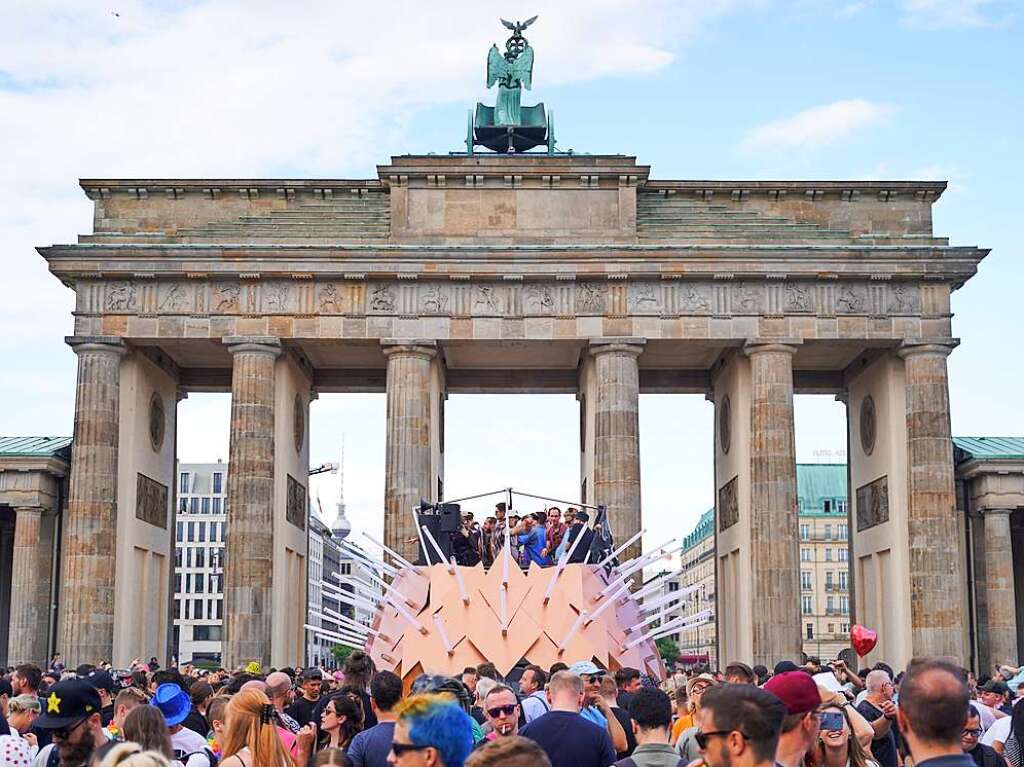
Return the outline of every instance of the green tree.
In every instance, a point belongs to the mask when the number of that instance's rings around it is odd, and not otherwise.
[[[681,654],[678,643],[670,638],[666,637],[657,640],[656,645],[663,660],[668,667],[672,668]]]
[[[354,651],[353,648],[344,645],[336,644],[331,647],[331,655],[338,667],[343,666],[348,656]]]

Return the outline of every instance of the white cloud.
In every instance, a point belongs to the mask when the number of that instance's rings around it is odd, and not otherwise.
[[[749,151],[759,151],[809,149],[827,145],[885,120],[894,111],[891,105],[860,99],[849,99],[810,108],[788,117],[777,119],[753,128],[742,140],[741,147]]]
[[[1012,18],[1012,14],[1004,10],[1007,4],[1002,0],[903,0],[904,22],[911,26],[927,29],[940,29],[970,27],[984,27],[997,26],[1007,22]]]

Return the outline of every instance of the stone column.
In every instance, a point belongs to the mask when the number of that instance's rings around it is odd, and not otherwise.
[[[383,341],[382,347],[387,363],[386,381],[387,399],[387,414],[384,543],[398,552],[411,553],[411,547],[405,542],[417,537],[410,509],[424,499],[433,499],[434,479],[431,475],[431,361],[437,355],[436,343],[423,341]]]
[[[624,542],[641,529],[641,500],[638,415],[639,403],[639,379],[638,358],[644,349],[645,340],[637,338],[602,338],[591,340],[589,350],[594,359],[595,401],[587,405],[594,408],[594,432],[593,503],[606,506],[612,534],[617,545]],[[620,558],[624,561],[641,553],[640,541],[627,548]]]
[[[798,660],[802,648],[798,549],[799,543],[793,403],[792,358],[798,348],[794,343],[748,342],[744,350],[751,362],[750,529],[753,663],[771,666],[780,659]]]
[[[46,623],[40,620],[46,616],[46,605],[39,605],[39,591],[38,587],[44,561],[40,551],[40,532],[42,511],[40,507],[15,507],[15,525],[12,569],[8,661],[9,666],[27,663],[42,665],[46,662]]]
[[[271,604],[272,600],[274,499],[275,362],[281,351],[280,340],[269,337],[231,337],[223,339],[233,357],[231,416],[226,514],[224,580],[224,667],[231,669],[251,661],[259,661],[265,668],[270,665],[272,634]]]
[[[118,337],[71,337],[65,340],[78,355],[74,432],[68,507],[64,531],[62,586],[63,615],[58,645],[70,666],[112,659],[114,628],[114,567],[117,514],[116,490],[118,468],[120,363],[126,349]]]
[[[947,368],[946,359],[956,342],[951,339],[943,343],[908,343],[898,351],[905,362],[905,373],[908,479],[908,526],[912,656],[947,656],[963,660],[965,622],[961,576],[960,521],[956,511]]]
[[[989,664],[1013,665],[1017,658],[1017,622],[1010,521],[1011,509],[983,509],[984,527],[985,590],[986,594],[986,622]]]

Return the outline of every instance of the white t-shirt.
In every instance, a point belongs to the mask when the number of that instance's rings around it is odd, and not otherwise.
[[[205,750],[207,746],[206,740],[196,732],[187,728],[182,728],[170,735],[171,744],[176,758],[185,763],[185,767],[211,767],[210,762]],[[184,757],[189,754],[193,755],[185,762]]]
[[[1010,734],[1012,721],[1012,717],[1003,717],[995,721],[987,730],[982,737],[980,741],[983,745],[993,746],[995,742],[1005,743]]]

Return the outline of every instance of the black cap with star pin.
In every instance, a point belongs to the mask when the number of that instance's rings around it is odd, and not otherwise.
[[[48,694],[43,698],[44,710],[33,724],[44,729],[60,729],[75,724],[94,714],[99,713],[101,709],[101,702],[97,689],[83,679],[69,679],[57,683],[49,689]]]

